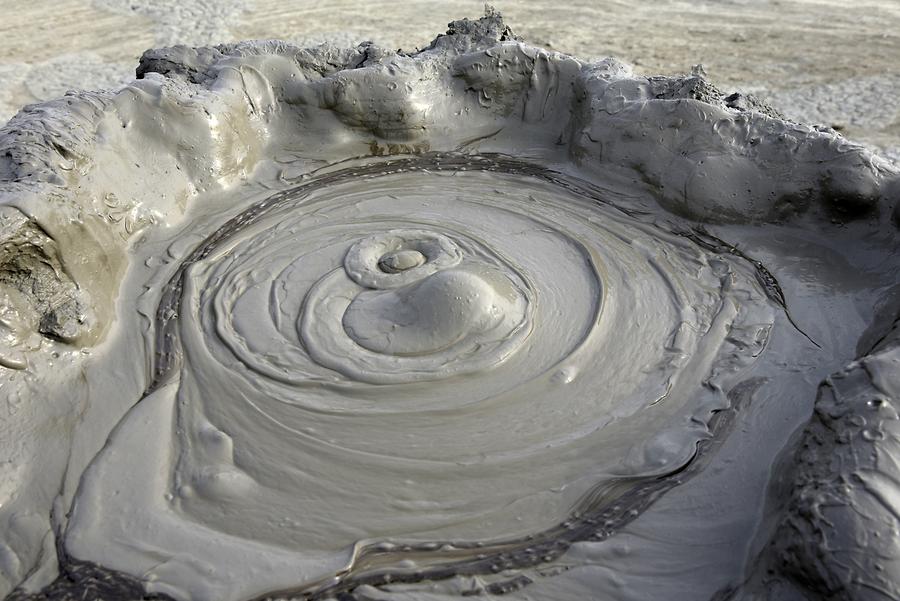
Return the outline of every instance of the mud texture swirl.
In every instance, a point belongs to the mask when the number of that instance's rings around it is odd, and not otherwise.
[[[164,544],[189,524],[209,532],[296,551],[296,567],[306,566],[313,584],[323,557],[345,558],[346,549],[369,541],[489,544],[537,535],[584,511],[578,505],[599,487],[627,478],[634,486],[684,467],[707,435],[710,416],[730,405],[724,391],[764,348],[774,310],[750,263],[711,252],[649,220],[619,210],[585,184],[514,161],[436,156],[338,170],[261,202],[224,225],[194,251],[172,282],[169,300],[158,311],[163,349],[157,394],[173,394],[175,428],[170,464],[136,467],[101,461],[90,473],[70,526],[70,548],[94,547],[111,533],[101,523],[111,504],[100,499],[122,468],[166,472],[168,511],[155,521],[142,545]],[[231,566],[234,582],[247,595],[267,592],[265,580],[254,582],[253,572]],[[132,544],[116,553],[122,559],[138,551]],[[195,587],[198,577],[183,577],[184,586]],[[188,543],[213,546],[216,538]]]

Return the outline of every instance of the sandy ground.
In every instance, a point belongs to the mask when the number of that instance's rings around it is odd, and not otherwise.
[[[895,0],[719,0],[570,0],[566,2],[499,0],[495,3],[515,32],[528,41],[582,57],[617,56],[647,74],[679,74],[702,62],[713,81],[725,87],[756,93],[769,100],[792,119],[838,127],[848,137],[873,145],[892,158],[900,159],[900,15],[900,3]],[[424,45],[452,19],[482,14],[483,2],[465,0],[349,1],[269,0],[0,0],[0,124],[25,104],[62,95],[70,88],[111,88],[131,79],[139,55],[147,48],[177,44],[204,45],[240,39],[281,38],[310,45],[328,40],[350,43],[369,40],[406,51]]]

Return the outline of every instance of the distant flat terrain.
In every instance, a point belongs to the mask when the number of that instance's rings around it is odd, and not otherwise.
[[[494,2],[515,32],[529,42],[581,57],[616,56],[646,74],[679,74],[702,62],[711,80],[722,87],[758,93],[793,119],[837,127],[849,138],[868,143],[895,159],[900,159],[900,5],[896,0],[860,0],[851,4],[838,0],[573,0],[566,2],[523,0]],[[70,88],[112,88],[130,79],[140,54],[147,48],[178,44],[205,45],[250,38],[281,38],[307,45],[329,41],[350,44],[369,39],[394,49],[412,50],[428,43],[452,19],[481,16],[485,4],[468,0],[353,1],[249,0],[0,0],[0,124],[25,104],[62,95]]]

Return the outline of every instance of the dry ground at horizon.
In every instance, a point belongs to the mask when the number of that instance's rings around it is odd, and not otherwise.
[[[850,5],[840,0],[571,0],[567,2],[494,0],[513,30],[527,41],[584,58],[616,56],[646,74],[685,73],[695,64],[703,63],[711,80],[725,88],[758,93],[795,120],[840,127],[847,137],[869,143],[895,159],[900,159],[900,4],[893,0],[861,0]],[[142,50],[180,43],[197,46],[250,38],[280,38],[308,45],[328,40],[350,44],[369,39],[388,47],[409,50],[425,45],[453,19],[482,15],[484,3],[472,0],[408,0],[403,3],[375,0],[369,2],[290,0],[33,0],[26,3],[0,0],[0,124],[25,104],[63,95],[68,88],[103,89],[129,81]]]

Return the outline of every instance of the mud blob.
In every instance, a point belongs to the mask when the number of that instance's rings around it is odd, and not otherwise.
[[[416,250],[400,250],[396,251],[392,251],[383,255],[378,262],[378,268],[387,273],[398,273],[421,265],[426,261],[426,257],[420,252]]]
[[[504,264],[482,259],[473,248],[468,257],[448,236],[420,230],[390,230],[357,242],[345,253],[343,268],[328,273],[304,296],[306,306],[301,318],[300,335],[312,358],[336,371],[372,382],[402,381],[409,377],[425,379],[483,367],[505,359],[529,333],[527,291],[516,287],[510,277],[522,280],[507,266],[510,276],[503,275]],[[390,261],[387,272],[381,266]],[[367,365],[365,374],[359,367]],[[515,341],[510,336],[518,331]]]
[[[300,49],[277,41],[151,51],[142,58],[138,80],[117,93],[87,94],[25,111],[0,136],[6,227],[0,263],[0,350],[13,419],[5,449],[17,449],[3,492],[1,569],[14,599],[153,594],[180,600],[280,598],[441,599],[501,593],[558,599],[726,598],[777,586],[848,595],[875,582],[875,565],[847,576],[837,552],[822,569],[808,541],[770,542],[781,523],[798,533],[819,527],[807,501],[831,476],[826,451],[794,455],[794,434],[811,416],[817,384],[855,359],[869,371],[852,403],[854,415],[872,386],[891,399],[896,290],[896,169],[834,132],[786,122],[757,101],[736,103],[709,83],[700,69],[683,78],[643,78],[611,59],[591,64],[519,43],[495,13],[477,21],[460,20],[419,54],[403,55],[374,47]],[[844,422],[842,410],[824,394],[807,436],[827,447],[818,423]],[[836,507],[844,541],[864,530],[850,501]],[[884,430],[867,422],[858,435],[877,453],[890,444]],[[882,509],[870,502],[865,518],[876,524]]]

